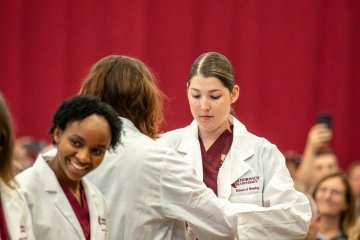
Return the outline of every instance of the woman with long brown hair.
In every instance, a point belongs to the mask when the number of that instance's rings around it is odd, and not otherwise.
[[[12,123],[10,112],[2,95],[0,93],[0,240],[15,239],[34,239],[29,209],[28,209],[23,197],[18,190],[18,185],[14,180],[13,162],[14,142]]]

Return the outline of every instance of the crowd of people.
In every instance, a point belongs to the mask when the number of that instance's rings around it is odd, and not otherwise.
[[[10,114],[3,98],[0,98],[0,151],[1,155],[0,176],[0,239],[217,239],[359,239],[360,224],[357,220],[360,195],[360,162],[351,166],[347,175],[341,172],[335,154],[329,146],[332,136],[331,128],[325,124],[319,123],[310,129],[303,153],[289,152],[282,154],[274,144],[249,132],[243,123],[235,115],[232,106],[238,99],[240,88],[235,81],[234,70],[229,60],[222,53],[208,52],[199,56],[191,66],[187,83],[187,95],[189,106],[194,120],[187,126],[164,133],[159,132],[163,117],[163,94],[157,85],[156,80],[145,63],[132,57],[114,55],[106,56],[95,63],[81,86],[77,95],[63,101],[55,111],[50,132],[53,147],[40,150],[34,162],[27,158],[25,140],[16,142],[13,137]]]
[[[298,190],[304,192],[308,197],[313,206],[313,214],[309,232],[317,232],[307,239],[326,240],[341,240],[348,239],[355,240],[360,239],[360,222],[359,218],[360,174],[360,161],[353,162],[346,171],[342,171],[339,166],[337,157],[335,153],[331,148],[331,141],[333,137],[331,126],[323,123],[316,123],[309,130],[303,153],[292,151],[284,152],[286,163],[295,185]]]

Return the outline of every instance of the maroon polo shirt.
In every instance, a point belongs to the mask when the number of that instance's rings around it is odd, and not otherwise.
[[[7,227],[6,220],[2,205],[1,200],[0,198],[0,240],[10,240],[10,239]]]
[[[63,183],[59,182],[69,202],[72,207],[84,233],[85,237],[86,240],[90,240],[90,222],[89,211],[85,193],[82,185],[80,181],[81,206],[75,197],[71,192],[67,186]]]
[[[222,133],[210,147],[206,152],[205,148],[199,136],[200,145],[202,158],[203,168],[203,180],[207,187],[211,188],[217,195],[217,179],[219,170],[224,160],[230,149],[233,139],[233,126],[231,126],[231,132],[227,129]]]

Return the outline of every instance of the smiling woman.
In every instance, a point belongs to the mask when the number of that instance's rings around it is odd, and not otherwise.
[[[355,200],[349,183],[346,176],[341,173],[333,173],[327,175],[320,179],[314,187],[312,195],[317,204],[319,213],[321,217],[318,226],[317,239],[333,239],[340,240],[347,239],[350,230],[354,225],[356,221],[356,213]]]
[[[58,108],[53,117],[53,122],[49,132],[52,136],[53,143],[57,149],[56,154],[40,154],[33,166],[17,176],[21,191],[24,195],[32,215],[34,232],[36,239],[107,239],[106,227],[108,215],[108,209],[103,197],[94,186],[82,177],[100,165],[108,148],[115,149],[119,142],[122,123],[116,112],[108,105],[102,102],[99,98],[90,96],[77,96],[64,101]]]

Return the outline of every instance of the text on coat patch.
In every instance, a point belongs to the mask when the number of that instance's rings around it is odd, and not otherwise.
[[[253,186],[255,187],[247,187],[246,185],[250,184],[254,184],[258,183],[259,179],[259,176],[251,176],[253,177],[249,177],[241,178],[237,179],[234,183],[231,184],[232,187],[236,189],[236,192],[248,191],[259,190],[259,187]]]

